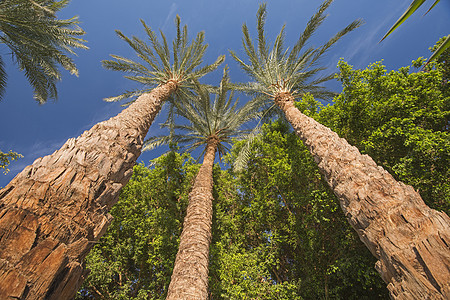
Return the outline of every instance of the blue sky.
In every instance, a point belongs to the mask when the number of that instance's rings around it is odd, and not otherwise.
[[[128,36],[134,35],[144,38],[144,31],[138,19],[142,19],[155,30],[162,29],[170,40],[174,34],[174,17],[180,15],[182,24],[187,24],[192,39],[197,31],[205,31],[208,48],[204,61],[211,64],[219,54],[227,54],[226,63],[229,67],[232,81],[239,82],[248,80],[228,54],[228,49],[233,49],[239,54],[243,54],[241,43],[241,25],[246,22],[254,36],[256,23],[255,16],[260,1],[246,0],[209,1],[205,0],[164,1],[132,0],[127,1],[111,0],[73,0],[58,16],[68,18],[79,15],[80,25],[87,33],[84,37],[88,42],[89,50],[78,50],[75,61],[79,69],[79,77],[72,76],[67,72],[63,72],[63,79],[58,85],[59,99],[39,106],[32,98],[32,90],[23,75],[9,59],[8,50],[0,44],[0,53],[6,62],[8,77],[6,93],[0,104],[0,149],[4,152],[11,150],[21,153],[25,157],[10,164],[10,172],[6,175],[0,174],[0,186],[4,186],[19,172],[37,158],[53,153],[69,138],[76,137],[97,123],[113,116],[123,109],[119,103],[107,103],[101,99],[116,95],[137,86],[122,77],[120,73],[103,69],[100,62],[113,54],[134,58],[133,50],[116,36],[114,30],[118,29]],[[371,63],[382,59],[389,70],[408,65],[419,56],[430,57],[429,48],[441,37],[450,33],[450,0],[441,1],[428,15],[422,16],[434,1],[428,1],[408,20],[382,43],[378,41],[409,5],[412,0],[377,0],[336,0],[328,11],[329,16],[311,40],[310,45],[319,46],[355,19],[361,18],[365,21],[364,25],[341,40],[321,62],[331,72],[336,71],[337,62],[341,57],[357,68],[364,68]],[[266,30],[269,40],[273,40],[283,24],[286,24],[286,46],[293,45],[309,19],[323,1],[301,0],[268,1]],[[137,162],[146,162],[160,155],[159,151],[143,152]],[[213,84],[219,83],[222,72],[217,71],[204,78],[203,82]],[[159,133],[160,118],[153,123],[149,134]],[[340,85],[336,82],[329,82],[327,87],[340,92]]]

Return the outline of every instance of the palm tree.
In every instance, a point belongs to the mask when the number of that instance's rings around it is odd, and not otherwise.
[[[151,92],[143,94],[125,110],[108,120],[97,124],[77,138],[69,139],[59,150],[48,156],[38,159],[20,173],[4,188],[0,190],[0,299],[71,299],[82,282],[84,258],[97,240],[103,235],[112,219],[108,211],[117,202],[120,189],[130,180],[133,165],[140,154],[144,139],[155,116],[161,108],[162,102],[173,94],[185,90],[190,80],[197,79],[218,66],[224,58],[220,58],[213,64],[201,68],[202,58],[207,46],[203,43],[204,33],[199,33],[194,41],[187,43],[187,27],[180,31],[180,17],[176,17],[177,35],[173,44],[174,63],[169,66],[170,54],[165,37],[162,33],[163,46],[149,27],[143,23],[151,42],[151,47],[136,38],[128,39],[118,31],[119,36],[129,43],[148,66],[117,57],[118,62],[105,62],[106,67],[115,66],[117,70],[128,65],[134,73],[138,69],[141,75],[130,79],[139,78],[144,84],[156,86]]]
[[[57,66],[61,66],[72,74],[78,75],[78,71],[72,59],[65,54],[74,54],[73,48],[88,48],[82,43],[86,41],[78,37],[86,33],[77,26],[77,17],[65,20],[57,19],[56,13],[68,4],[70,0],[2,0],[0,4],[0,43],[6,45],[11,51],[12,58],[18,65],[19,69],[23,71],[34,90],[34,97],[40,104],[44,103],[50,98],[57,98],[56,82],[62,78]],[[0,100],[5,90],[6,84],[6,73],[3,60],[0,56]]]
[[[241,87],[255,95],[261,106],[279,110],[291,124],[297,134],[308,148],[329,185],[340,201],[342,208],[350,223],[357,232],[360,238],[378,260],[376,267],[386,283],[393,298],[410,299],[448,299],[450,295],[449,279],[450,275],[450,220],[445,213],[436,211],[426,206],[420,196],[413,188],[395,180],[390,174],[380,167],[368,155],[361,155],[357,148],[350,145],[331,130],[301,113],[295,106],[295,99],[308,92],[317,97],[326,98],[333,94],[317,85],[333,77],[329,76],[311,80],[310,78],[324,68],[314,67],[319,58],[341,37],[360,25],[361,21],[355,21],[338,33],[322,46],[301,51],[309,37],[325,19],[324,12],[333,1],[327,0],[320,7],[318,11],[309,21],[303,33],[290,52],[283,50],[284,30],[276,37],[272,50],[268,49],[264,32],[265,12],[265,5],[261,5],[257,14],[258,45],[256,50],[244,23],[243,28],[243,44],[250,63],[246,63],[233,52],[231,54],[244,70],[254,81]]]
[[[253,102],[248,102],[241,109],[237,108],[238,100],[233,101],[233,93],[227,94],[230,89],[230,85],[227,73],[225,71],[215,98],[211,106],[209,92],[203,87],[197,86],[197,95],[194,99],[183,105],[175,104],[176,113],[189,121],[187,125],[174,125],[166,123],[165,125],[175,132],[168,136],[154,137],[148,140],[144,149],[151,149],[159,145],[174,142],[181,145],[185,144],[187,152],[202,146],[203,162],[196,177],[191,191],[189,195],[189,202],[181,236],[180,243],[168,291],[167,299],[208,299],[208,280],[209,248],[211,240],[211,233],[213,190],[213,168],[216,151],[221,157],[228,149],[227,144],[231,144],[231,139],[235,137],[243,137],[248,131],[240,129],[243,124],[255,117]]]

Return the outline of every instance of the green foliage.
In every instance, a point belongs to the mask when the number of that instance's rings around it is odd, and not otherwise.
[[[208,73],[216,69],[224,60],[225,56],[219,56],[216,61],[212,64],[201,67],[203,56],[208,46],[204,41],[204,32],[199,32],[194,40],[189,45],[188,40],[188,33],[186,24],[181,30],[180,23],[180,17],[177,15],[175,22],[177,34],[172,44],[172,54],[164,34],[161,30],[160,33],[162,41],[159,40],[155,32],[142,20],[141,21],[150,42],[149,44],[134,36],[131,38],[126,37],[121,31],[116,30],[117,35],[129,45],[136,53],[138,57],[143,63],[138,62],[116,55],[110,55],[116,60],[106,60],[102,61],[102,65],[107,69],[123,72],[130,75],[125,76],[125,78],[141,83],[145,87],[132,91],[128,91],[119,96],[106,98],[105,101],[118,101],[129,98],[136,98],[142,94],[150,92],[155,86],[172,81],[177,84],[178,88],[176,94],[182,98],[189,94],[189,88],[194,88],[194,82]]]
[[[73,48],[80,48],[87,49],[82,38],[78,37],[86,33],[77,26],[77,17],[63,20],[57,18],[56,13],[68,4],[70,0],[2,0],[0,4],[0,42],[10,48],[13,59],[18,65],[19,69],[23,71],[34,90],[34,97],[40,104],[44,103],[50,98],[57,98],[56,82],[62,77],[57,67],[61,66],[72,73],[77,75],[78,71],[73,61],[67,54],[74,54]],[[4,94],[6,83],[6,74],[3,61],[0,56],[0,97]]]
[[[2,169],[4,170],[4,174],[8,173],[9,171],[8,167],[11,162],[18,159],[23,157],[22,155],[15,152],[12,152],[11,150],[7,153],[2,153],[4,152],[0,151],[0,169]]]
[[[387,297],[385,286],[373,267],[375,261],[349,225],[342,213],[337,200],[327,186],[307,149],[285,123],[278,121],[270,125],[264,125],[262,129],[262,137],[252,142],[250,159],[247,168],[233,179],[232,174],[227,174],[235,183],[226,184],[219,180],[216,189],[215,224],[212,247],[211,288],[220,299],[324,299],[328,297],[335,299],[356,299],[361,297],[382,299]],[[227,158],[231,163],[238,154],[245,141],[237,143]],[[228,177],[221,175],[221,180]]]
[[[443,50],[442,54],[437,57],[435,61],[437,65],[436,64],[436,68],[443,74],[443,83],[447,85],[450,81],[450,49],[448,49],[444,51]],[[437,49],[445,42],[446,38],[446,37],[442,37],[433,47],[429,48],[431,52],[436,52]],[[450,36],[448,36],[447,38],[448,40]]]
[[[428,72],[409,73],[409,68],[402,68],[397,71],[388,72],[380,62],[372,64],[364,70],[355,70],[348,64],[342,61],[339,64],[340,72],[337,77],[343,83],[343,92],[335,100],[334,105],[326,107],[320,114],[320,120],[363,152],[369,155],[398,179],[415,187],[429,206],[448,212],[450,207],[450,185],[449,181],[450,149],[449,123],[450,119],[450,89],[443,79],[443,74],[439,67]]]
[[[387,299],[387,290],[374,268],[374,259],[349,226],[339,207],[339,203],[328,188],[306,148],[284,123],[278,122],[262,127],[262,135],[251,144],[251,159],[247,168],[239,174],[214,166],[214,193],[213,238],[210,250],[210,299],[319,299],[328,297],[335,299],[353,299],[366,298]],[[87,266],[91,271],[77,299],[100,299],[100,294],[109,299],[164,299],[175,258],[182,222],[187,204],[188,192],[199,165],[193,165],[187,157],[171,152],[153,161],[151,170],[141,165],[137,166],[132,179],[123,191],[119,201],[112,211],[114,221],[106,234],[88,255]],[[225,158],[231,164],[246,141],[239,141]]]
[[[142,165],[135,166],[132,179],[122,191],[119,202],[112,208],[111,214],[115,217],[107,232],[89,254],[86,260],[87,268],[91,270],[82,288],[79,292],[77,299],[96,299],[100,298],[115,299],[165,299],[176,254],[190,186],[198,168],[188,160],[186,155],[181,156],[173,151],[152,161],[153,167],[149,169]]]

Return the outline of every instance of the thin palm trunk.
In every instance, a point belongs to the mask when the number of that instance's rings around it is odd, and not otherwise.
[[[77,138],[68,140],[59,150],[48,156],[38,159],[15,177],[0,193],[0,299],[68,299],[72,298],[82,282],[83,270],[83,260],[96,241],[103,235],[112,219],[108,211],[118,200],[119,191],[129,180],[136,160],[140,154],[143,141],[154,118],[161,108],[162,103],[176,88],[175,82],[169,82],[140,97],[129,107],[113,118],[97,124]]]
[[[294,105],[294,99],[289,93],[282,93],[276,97],[275,102],[283,111],[297,134],[309,149],[329,185],[339,199],[341,206],[351,225],[357,232],[360,238],[378,260],[375,266],[385,282],[393,299],[450,299],[450,219],[445,213],[434,210],[425,205],[419,194],[411,187],[395,180],[389,173],[379,166],[367,155],[361,155],[357,148],[350,145],[342,138],[328,128],[301,113]]]
[[[192,190],[189,195],[189,202],[181,236],[179,248],[176,258],[167,297],[168,300],[182,299],[187,300],[203,300],[207,299],[208,293],[208,278],[209,248],[211,240],[212,206],[213,197],[212,193],[213,189],[213,167],[215,155],[217,148],[217,140],[210,139],[207,145],[204,157],[203,163],[196,177]]]

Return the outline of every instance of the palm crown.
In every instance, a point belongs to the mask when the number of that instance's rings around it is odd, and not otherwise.
[[[234,99],[234,93],[230,90],[231,85],[229,79],[227,71],[225,70],[219,86],[215,91],[215,96],[213,102],[211,102],[209,89],[197,83],[196,86],[196,95],[190,96],[188,100],[183,103],[178,102],[174,102],[175,112],[178,115],[188,120],[189,124],[174,124],[167,122],[161,126],[168,127],[174,130],[173,134],[166,136],[159,136],[153,137],[147,140],[144,146],[144,150],[149,150],[163,144],[167,144],[174,142],[185,146],[187,151],[191,151],[200,146],[205,146],[213,139],[217,144],[217,149],[219,156],[224,154],[229,150],[228,145],[231,144],[233,138],[245,138],[250,131],[249,130],[241,129],[242,125],[258,116],[256,112],[257,106],[251,101],[238,108],[238,99]]]
[[[186,24],[181,30],[180,25],[180,17],[177,15],[175,22],[177,31],[176,36],[172,44],[172,55],[166,38],[163,32],[160,31],[162,42],[160,42],[157,36],[142,19],[141,22],[150,41],[150,46],[135,36],[131,38],[126,37],[121,31],[115,30],[118,36],[130,45],[143,63],[138,62],[116,55],[110,55],[116,60],[108,60],[102,61],[103,66],[108,69],[125,72],[131,75],[124,76],[129,79],[143,84],[144,88],[126,92],[118,96],[106,98],[105,101],[117,101],[129,98],[135,98],[145,93],[147,93],[156,86],[164,84],[170,81],[177,85],[176,95],[183,98],[189,93],[189,89],[194,86],[193,82],[197,80],[206,74],[216,69],[224,60],[224,56],[219,56],[216,61],[212,64],[201,67],[203,56],[208,46],[204,41],[204,32],[199,32],[194,40],[188,45],[188,34]]]
[[[60,80],[61,75],[58,69],[59,65],[77,76],[78,72],[73,60],[65,54],[74,54],[73,48],[88,48],[82,43],[86,41],[78,37],[84,34],[83,30],[75,26],[78,22],[76,17],[64,20],[57,19],[55,13],[68,4],[69,0],[56,1],[52,0],[2,0],[0,4],[0,42],[6,45],[11,51],[11,55],[18,65],[20,69],[24,71],[27,78],[34,90],[34,98],[40,103],[44,103],[50,98],[57,98],[56,80]],[[6,85],[6,74],[3,61],[0,56],[0,97],[4,92]]]
[[[334,74],[312,80],[310,79],[326,68],[316,66],[318,61],[328,49],[332,46],[343,36],[362,24],[362,20],[356,20],[339,32],[323,45],[317,48],[311,47],[302,51],[308,40],[326,18],[325,11],[334,0],[326,0],[319,8],[316,14],[312,16],[303,32],[294,46],[290,51],[284,47],[284,25],[274,41],[273,48],[269,51],[264,30],[266,11],[266,4],[260,5],[257,15],[257,23],[258,39],[256,49],[251,38],[246,24],[242,25],[243,36],[242,43],[250,63],[246,63],[233,51],[229,51],[233,58],[239,63],[241,67],[254,81],[240,86],[240,88],[252,94],[259,94],[260,105],[265,105],[267,100],[274,99],[281,93],[289,93],[295,97],[309,92],[318,98],[327,99],[335,94],[323,88],[320,84],[333,78]]]

